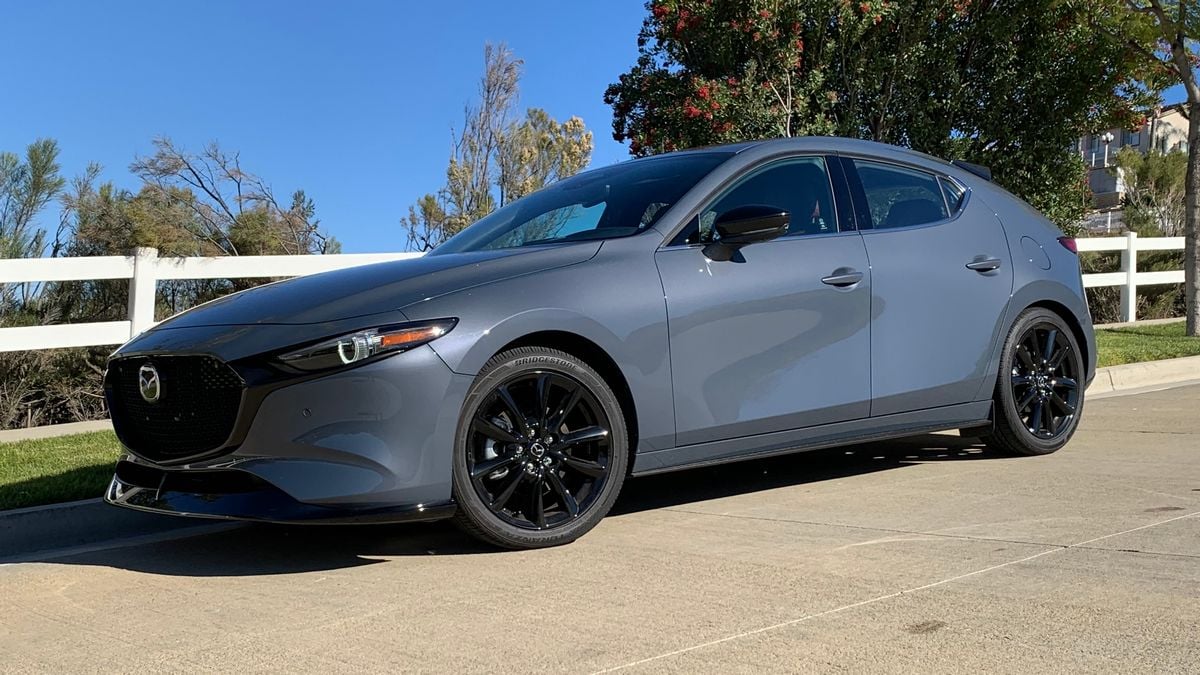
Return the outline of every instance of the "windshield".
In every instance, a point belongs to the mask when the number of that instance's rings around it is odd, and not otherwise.
[[[590,239],[604,239],[632,235],[651,227],[675,202],[703,177],[733,154],[728,152],[702,152],[676,155],[624,163],[586,172],[559,182],[505,206],[475,223],[437,247],[431,254],[456,253]]]

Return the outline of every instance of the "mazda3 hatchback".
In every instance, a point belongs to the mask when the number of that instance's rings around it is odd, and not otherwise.
[[[1001,452],[1042,455],[1064,446],[1078,425],[1095,362],[1095,345],[1074,245],[1038,212],[992,183],[987,170],[870,142],[804,137],[702,149],[635,160],[577,175],[497,210],[421,258],[352,268],[275,283],[230,295],[175,316],[133,339],[111,356],[104,384],[114,426],[125,449],[106,497],[114,505],[189,516],[295,522],[384,522],[452,518],[468,532],[499,546],[524,549],[572,542],[608,513],[627,477],[770,455],[950,429],[967,429]]]

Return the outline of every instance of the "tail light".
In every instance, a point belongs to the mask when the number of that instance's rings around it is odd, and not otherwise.
[[[1062,236],[1057,239],[1062,246],[1073,253],[1078,254],[1078,250],[1076,241],[1073,237]]]

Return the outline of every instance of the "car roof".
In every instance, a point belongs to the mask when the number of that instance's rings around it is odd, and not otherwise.
[[[828,136],[804,136],[796,137],[753,140],[728,144],[697,147],[638,158],[634,162],[658,158],[693,154],[716,153],[736,155],[752,150],[764,153],[783,152],[791,150],[855,154],[927,165],[932,164],[942,171],[957,173],[958,168],[944,159],[911,149],[879,142],[851,138]]]

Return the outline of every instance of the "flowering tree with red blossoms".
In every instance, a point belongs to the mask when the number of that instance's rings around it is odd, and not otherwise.
[[[1137,50],[1146,39],[1122,26],[1116,0],[651,0],[639,35],[639,61],[606,90],[605,101],[612,106],[614,139],[628,142],[632,154],[640,156],[683,148],[761,138],[806,135],[836,135],[877,140],[990,165],[999,182],[1042,209],[1068,230],[1078,224],[1087,206],[1086,170],[1074,147],[1080,135],[1115,126],[1133,128],[1155,102],[1158,83]]]

